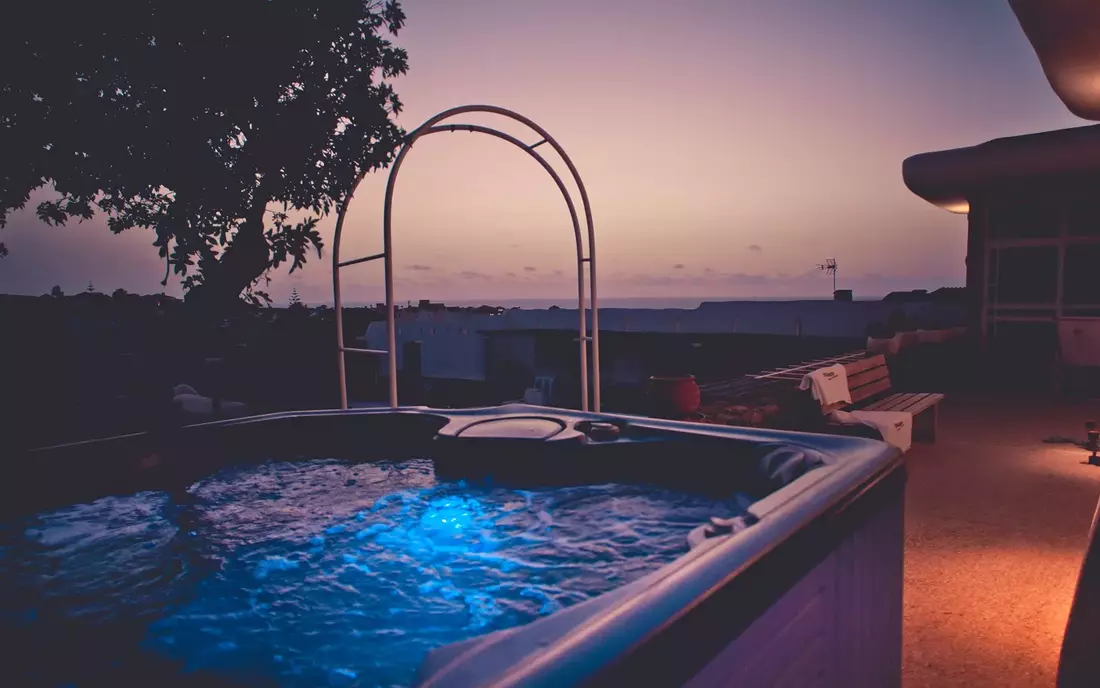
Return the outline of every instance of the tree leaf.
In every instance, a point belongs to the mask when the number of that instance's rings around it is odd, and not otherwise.
[[[33,190],[50,184],[60,198],[38,204],[37,216],[48,225],[90,219],[96,210],[107,215],[110,232],[154,228],[158,253],[180,275],[185,289],[219,289],[222,297],[234,299],[257,283],[266,271],[290,260],[292,271],[304,267],[310,247],[320,256],[323,245],[315,224],[349,194],[361,171],[387,167],[405,134],[392,119],[401,107],[390,81],[408,71],[408,54],[391,41],[406,21],[400,3],[357,0],[297,0],[293,2],[194,0],[184,3],[74,3],[60,13],[52,3],[26,3],[10,18],[8,40],[0,41],[0,64],[19,66],[0,71],[0,227],[11,210],[22,208]],[[269,207],[282,209],[256,220]]]

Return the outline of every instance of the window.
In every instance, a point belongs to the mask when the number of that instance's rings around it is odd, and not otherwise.
[[[987,218],[989,235],[992,239],[1041,238],[1051,238],[1059,236],[1059,214],[1055,206],[1039,199],[999,199],[990,204]]]
[[[1068,244],[1065,249],[1064,265],[1063,302],[1067,305],[1100,305],[1100,244]]]
[[[990,258],[990,282],[989,299],[991,303],[1012,304],[1054,304],[1057,295],[1058,249],[1055,245],[1036,247],[1007,247],[992,250]]]
[[[1066,217],[1068,232],[1069,236],[1100,236],[1100,201],[1092,197],[1075,199],[1067,204]]]

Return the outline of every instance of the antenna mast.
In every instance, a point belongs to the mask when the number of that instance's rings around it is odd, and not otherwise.
[[[833,292],[836,293],[836,277],[838,266],[835,258],[827,258],[823,264],[817,265],[817,268],[831,274],[833,279]]]

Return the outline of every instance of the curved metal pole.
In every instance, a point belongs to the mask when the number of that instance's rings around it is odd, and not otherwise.
[[[524,150],[534,158],[549,172],[565,198],[573,221],[578,259],[578,304],[581,360],[580,377],[582,392],[582,410],[588,410],[585,305],[582,238],[574,204],[563,182],[550,165],[532,147],[509,135],[491,128],[474,125],[454,125],[428,126],[422,125],[409,135],[406,143],[398,154],[391,168],[387,183],[384,205],[383,238],[387,275],[387,308],[392,312],[392,277],[389,273],[392,266],[391,246],[392,242],[392,199],[397,177],[406,156],[417,139],[427,134],[462,130],[489,134],[510,142]],[[396,369],[396,356],[389,356],[390,370],[390,392],[391,406],[397,406]],[[388,346],[391,351],[396,350],[395,328],[391,325],[388,329]],[[392,317],[388,313],[388,322],[393,322]]]
[[[528,145],[512,136],[494,129],[477,125],[462,124],[434,126],[430,120],[415,130],[407,139],[394,162],[387,183],[383,238],[386,280],[387,320],[390,406],[397,406],[395,319],[393,299],[391,210],[393,190],[396,177],[405,156],[417,138],[426,134],[462,130],[487,134],[504,140],[523,149],[537,161],[552,177],[566,201],[574,231],[578,261],[578,302],[580,365],[583,411],[588,408],[585,306],[583,262],[589,262],[591,279],[594,287],[594,263],[591,252],[594,248],[594,239],[591,227],[591,212],[587,205],[586,195],[574,168],[562,151],[560,153],[572,170],[585,201],[590,257],[586,260],[583,255],[583,245],[576,209],[568,190],[558,174],[534,149],[539,143]],[[346,373],[344,357],[346,350],[343,344],[342,309],[339,281],[339,246],[346,212],[356,188],[365,176],[365,171],[358,177],[349,195],[339,210],[334,238],[333,262],[338,352],[338,372],[340,379],[341,408],[347,408]],[[599,403],[598,344],[596,296],[593,291],[593,354],[596,370],[593,377],[596,411]],[[556,150],[560,149],[544,130],[530,123]],[[451,116],[458,112],[450,111],[432,119]],[[467,108],[479,108],[483,106],[467,106]]]
[[[575,205],[569,192],[563,181],[556,171],[533,147],[506,133],[485,126],[466,124],[450,124],[446,125],[437,125],[424,131],[421,135],[460,130],[490,135],[508,142],[522,149],[538,162],[554,181],[566,202],[574,232],[577,257],[578,305],[579,317],[581,321],[580,334],[581,356],[585,356],[584,319],[584,283],[582,235]],[[581,379],[583,391],[586,386],[585,368],[582,361]],[[582,410],[586,410],[587,395],[582,391]]]
[[[338,375],[340,386],[340,409],[348,409],[345,358],[345,352],[342,312],[342,304],[340,282],[340,250],[342,230],[347,210],[356,190],[368,171],[364,170],[358,175],[349,194],[342,204],[338,212],[334,235],[332,253],[334,301],[335,318],[337,338],[337,359]]]
[[[580,193],[582,205],[584,209],[589,251],[586,261],[589,265],[589,278],[592,307],[592,357],[593,361],[592,384],[593,410],[600,411],[600,376],[599,353],[598,300],[596,286],[596,266],[594,229],[590,201],[585,187],[576,167],[562,146],[543,128],[528,118],[513,111],[496,106],[486,105],[467,105],[448,109],[430,118],[410,134],[409,144],[420,135],[421,130],[425,130],[448,118],[461,114],[472,112],[480,112],[500,115],[514,120],[523,124],[540,135],[555,150],[565,163]],[[586,377],[587,357],[583,357],[581,367],[582,377]],[[583,388],[585,402],[582,406],[587,411],[587,384]],[[582,323],[581,332],[582,347],[585,339],[584,325]],[[582,306],[581,323],[585,321],[584,310]]]

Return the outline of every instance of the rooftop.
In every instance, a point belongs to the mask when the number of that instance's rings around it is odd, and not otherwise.
[[[949,395],[942,406],[937,444],[917,444],[908,455],[904,640],[904,685],[908,687],[1053,686],[1067,617],[1100,489],[1100,468],[1082,463],[1087,452],[1070,444],[1044,444],[1043,439],[1058,436],[1084,438],[1083,421],[1100,416],[1100,402],[1011,400]]]
[[[904,161],[902,168],[904,182],[911,191],[925,200],[949,211],[961,213],[969,212],[971,200],[990,189],[1018,186],[1041,180],[1062,180],[1076,176],[1096,175],[1100,170],[1100,125],[1093,125],[996,139],[968,147],[913,155]]]

